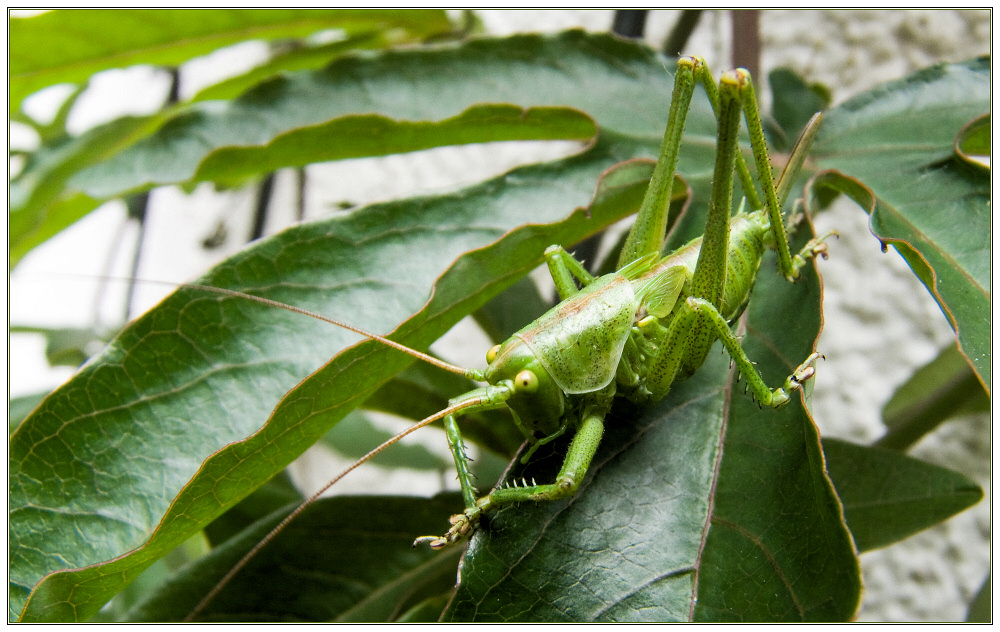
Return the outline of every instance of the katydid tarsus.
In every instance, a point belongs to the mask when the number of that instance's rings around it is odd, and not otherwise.
[[[252,550],[203,599],[188,618],[194,618],[243,566],[314,499],[354,468],[416,429],[442,418],[465,505],[464,512],[451,517],[451,528],[442,536],[419,536],[414,543],[438,549],[459,543],[476,529],[482,517],[498,507],[525,501],[555,500],[576,493],[604,432],[604,419],[617,396],[641,403],[662,399],[674,382],[698,370],[716,340],[721,341],[755,400],[762,406],[781,407],[813,372],[818,353],[809,354],[779,388],[769,388],[743,351],[731,327],[746,307],[765,248],[777,250],[780,273],[793,282],[808,259],[825,254],[824,237],[812,240],[797,254],[790,253],[781,207],[804,160],[819,124],[818,114],[805,129],[776,185],[773,180],[750,74],[741,69],[724,73],[717,87],[703,59],[688,57],[679,60],[664,143],[642,206],[620,254],[617,271],[597,278],[560,246],[550,246],[544,255],[561,303],[488,352],[486,370],[462,369],[408,349],[384,338],[320,317],[487,385],[450,399],[449,407],[403,431],[358,461],[294,511]],[[531,446],[522,459],[527,460],[536,448],[566,433],[574,436],[555,481],[496,488],[482,497],[474,487],[458,421],[459,415],[506,406]],[[670,195],[687,110],[698,82],[704,86],[718,118],[718,140],[712,193],[704,235],[666,256],[661,256]],[[747,123],[762,197],[741,157],[738,143],[741,112]],[[732,213],[733,175],[738,174],[751,211]],[[289,307],[234,291],[204,288],[284,307]]]

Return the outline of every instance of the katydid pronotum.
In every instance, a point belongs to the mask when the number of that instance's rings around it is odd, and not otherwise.
[[[798,254],[791,254],[780,208],[804,160],[819,123],[818,115],[806,128],[776,186],[773,180],[750,74],[741,69],[724,73],[717,87],[703,59],[687,57],[680,60],[663,145],[647,193],[621,253],[616,272],[596,278],[560,246],[550,246],[544,256],[562,303],[487,352],[488,367],[483,371],[458,368],[378,336],[322,318],[487,385],[451,399],[447,408],[412,426],[366,455],[300,506],[233,567],[188,617],[193,619],[245,564],[314,499],[354,468],[413,431],[442,418],[466,509],[451,518],[451,528],[442,536],[419,536],[413,544],[439,549],[459,543],[476,529],[482,517],[498,507],[525,501],[556,500],[576,493],[604,432],[604,419],[617,395],[639,403],[662,399],[674,381],[693,374],[703,363],[715,340],[721,341],[758,404],[776,407],[788,402],[792,392],[813,375],[818,353],[811,353],[777,389],[769,387],[744,353],[730,326],[745,310],[765,248],[777,250],[780,272],[792,282],[808,259],[825,254],[824,236],[809,242]],[[528,459],[536,448],[568,432],[573,437],[556,481],[497,488],[482,497],[474,487],[458,421],[458,415],[507,406],[531,446],[523,458]],[[661,258],[669,201],[686,114],[697,83],[704,85],[719,122],[713,189],[704,236]],[[763,202],[738,149],[740,112],[747,121]],[[733,174],[738,174],[752,212],[732,214]],[[314,315],[288,306],[227,290],[204,288]]]

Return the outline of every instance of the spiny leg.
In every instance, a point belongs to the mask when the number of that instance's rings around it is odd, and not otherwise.
[[[464,442],[454,413],[444,417],[444,426],[449,446],[456,468],[464,503],[467,509],[476,506],[476,500],[478,493],[472,482],[472,475],[469,469],[469,459],[465,452]],[[477,404],[470,405],[460,411],[461,414],[502,408],[513,393],[513,388],[502,384],[497,386],[489,386],[475,389],[449,400],[449,407],[471,401],[480,400]]]
[[[818,113],[811,118],[797,140],[777,184],[774,183],[752,81],[749,73],[741,68],[724,75],[722,83],[734,85],[741,101],[762,188],[765,195],[766,207],[774,248],[778,255],[779,268],[789,282],[798,278],[801,269],[809,258],[825,253],[823,242],[826,238],[837,233],[833,232],[811,241],[801,252],[794,256],[790,253],[786,228],[782,218],[781,209],[808,154],[819,128],[823,116]]]
[[[544,253],[545,258],[549,271],[561,300],[565,300],[579,291],[573,277],[580,281],[583,286],[587,286],[594,281],[595,277],[588,272],[581,263],[571,255],[561,246],[554,245],[547,248]]]
[[[721,304],[727,267],[735,158],[739,151],[739,119],[741,107],[740,97],[735,84],[731,81],[733,73],[725,73],[723,77],[718,112],[718,131],[712,195],[710,200],[705,230],[692,282],[692,294],[708,301],[717,307]],[[708,339],[701,342],[706,346],[711,346]]]
[[[775,407],[781,406],[789,401],[791,392],[801,387],[803,383],[815,373],[813,363],[822,356],[815,352],[809,355],[805,361],[797,367],[780,388],[771,389],[744,352],[739,341],[733,334],[724,318],[713,305],[702,299],[689,297],[686,304],[694,311],[697,317],[708,323],[723,344],[747,383],[754,396],[760,404]]]
[[[452,528],[443,536],[425,536],[415,539],[414,546],[425,541],[434,549],[444,548],[461,540],[475,529],[482,515],[491,510],[507,504],[528,501],[555,500],[573,495],[579,487],[599,446],[604,428],[603,420],[609,404],[584,416],[572,441],[555,483],[550,484],[503,487],[495,490],[477,501],[474,507],[467,508],[465,512],[451,517]]]
[[[682,57],[678,62],[667,125],[658,161],[639,212],[620,255],[618,263],[618,269],[649,253],[661,251],[668,217],[668,207],[684,126],[696,83],[701,82],[718,119],[720,112],[720,102],[719,91],[704,60],[697,57]],[[756,189],[742,155],[736,154],[736,167],[746,196],[752,208],[760,208],[760,203]]]
[[[723,90],[735,91],[741,103],[757,167],[758,176],[765,199],[765,206],[771,226],[781,271],[788,280],[794,280],[797,275],[793,267],[774,180],[762,127],[752,80],[749,72],[744,69],[737,69],[724,74],[722,78]]]
[[[729,241],[729,221],[732,203],[732,173],[739,153],[738,136],[740,110],[746,122],[765,199],[772,247],[777,251],[781,271],[788,280],[794,280],[807,257],[822,252],[822,243],[810,243],[810,249],[793,258],[790,254],[777,191],[773,179],[751,77],[747,71],[739,69],[723,74],[720,84],[719,104],[717,109],[719,122],[717,149],[712,194],[705,231],[692,284],[692,296],[709,301],[718,311],[726,282]],[[819,119],[814,118],[807,127],[796,146],[790,161],[791,172],[784,173],[782,180],[782,195],[787,195],[796,170],[800,167],[815,135]],[[684,362],[689,366],[699,366],[711,345],[712,337],[704,328],[695,328],[695,338],[689,345],[690,357]]]
[[[713,195],[713,206],[717,203],[728,211],[731,206],[731,176],[718,170],[725,164],[735,164],[746,193],[756,189],[743,178],[741,155],[737,144],[724,144],[724,126],[731,125],[731,100],[736,100],[741,107],[749,134],[772,235],[773,246],[777,253],[780,271],[790,281],[794,281],[805,262],[805,257],[792,257],[780,207],[786,198],[812,144],[821,120],[819,115],[813,117],[804,129],[794,148],[777,186],[774,181],[751,76],[745,69],[738,69],[722,74],[716,111],[720,122],[719,138]],[[709,77],[705,84],[711,98],[714,85]],[[711,295],[694,293],[709,300],[718,307],[718,303]],[[749,199],[752,208],[759,208],[759,202]],[[706,271],[707,276],[717,280],[717,274]],[[714,233],[707,225],[705,238]],[[730,162],[730,150],[734,156]]]
[[[748,204],[755,210],[762,206],[757,190],[743,156],[742,152],[737,151],[735,160],[737,174],[739,178]],[[701,66],[700,79],[715,113],[717,120],[720,115],[720,101],[719,90],[705,61],[701,59]]]
[[[659,158],[636,219],[619,256],[618,269],[647,254],[661,251],[667,223],[669,202],[684,125],[696,82],[696,76],[703,64],[699,59],[684,57],[678,61],[667,124]]]

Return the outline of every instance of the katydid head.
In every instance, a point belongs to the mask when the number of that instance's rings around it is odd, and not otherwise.
[[[565,394],[536,355],[516,334],[503,343],[490,349],[487,354],[488,366],[484,373],[485,380],[492,385],[506,383],[513,387],[513,394],[506,403],[516,414],[526,429],[532,430],[537,429],[546,434],[550,434],[558,428],[558,421],[565,410]]]

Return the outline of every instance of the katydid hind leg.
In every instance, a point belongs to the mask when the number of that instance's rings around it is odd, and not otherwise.
[[[618,269],[650,253],[661,251],[669,212],[669,204],[684,125],[695,87],[697,76],[703,64],[701,59],[686,57],[678,61],[668,119],[659,158],[639,211],[619,256]]]
[[[768,386],[754,364],[746,355],[740,343],[719,311],[710,303],[702,299],[691,297],[686,302],[700,322],[712,329],[736,365],[740,374],[746,382],[756,401],[765,406],[777,407],[786,404],[790,399],[790,394],[801,387],[805,381],[812,377],[815,371],[813,367],[814,362],[823,356],[815,352],[809,355],[786,379],[782,386],[774,389]]]

